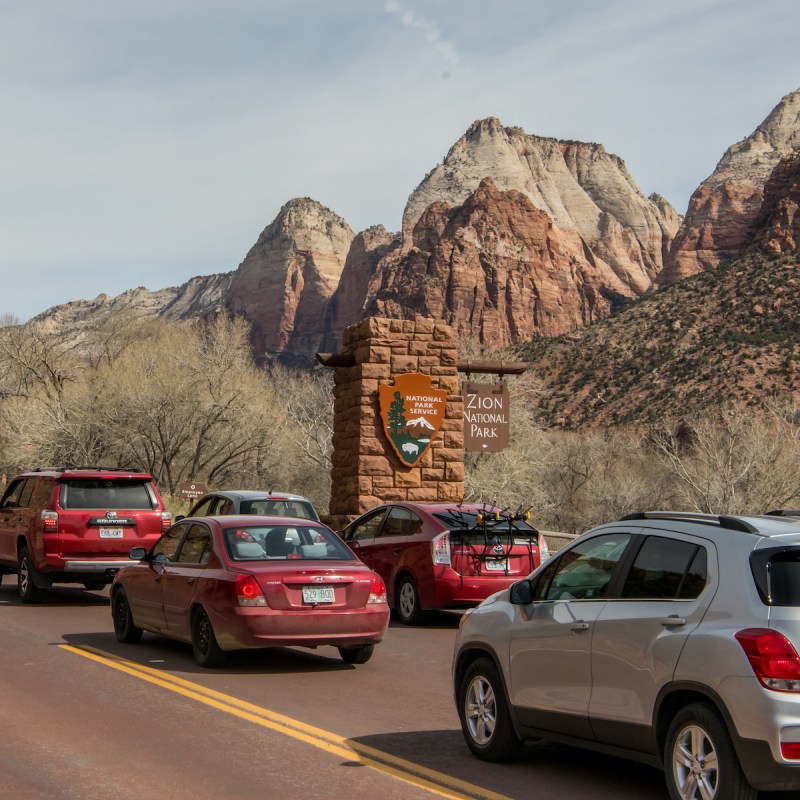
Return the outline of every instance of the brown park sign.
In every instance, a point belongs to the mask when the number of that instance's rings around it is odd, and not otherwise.
[[[208,489],[205,484],[193,482],[186,482],[179,485],[179,497],[189,499],[196,499],[207,493]]]
[[[464,404],[464,444],[466,452],[500,452],[508,445],[509,437],[510,403],[507,384],[501,382],[493,384],[465,382],[462,387],[462,393]]]
[[[419,373],[405,373],[393,377],[394,386],[383,384],[378,386],[380,411],[384,430],[392,446],[402,463],[407,466],[413,466],[423,455],[440,429],[444,419],[447,396],[446,390],[432,388],[431,377]]]

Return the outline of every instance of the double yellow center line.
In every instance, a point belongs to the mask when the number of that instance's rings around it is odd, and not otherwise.
[[[262,727],[269,729],[350,761],[356,760],[361,764],[450,800],[510,800],[506,796],[498,794],[376,749],[291,718],[156,669],[139,664],[89,646],[58,645],[62,649],[94,661]]]

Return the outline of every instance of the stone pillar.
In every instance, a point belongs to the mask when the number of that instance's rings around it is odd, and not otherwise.
[[[463,400],[459,392],[457,364],[457,344],[452,329],[445,324],[419,316],[412,320],[368,318],[346,329],[343,335],[342,356],[353,356],[356,366],[335,368],[333,443],[329,524],[337,530],[359,515],[383,502],[398,501],[459,502],[464,492]],[[398,374],[416,372],[431,376],[433,388],[446,390],[447,396],[444,422],[427,450],[413,467],[405,466],[396,455],[383,429],[378,400],[378,384],[390,384]]]

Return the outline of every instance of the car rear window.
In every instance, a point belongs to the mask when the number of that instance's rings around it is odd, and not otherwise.
[[[247,501],[243,500],[240,504],[240,513],[267,516],[277,516],[303,518],[318,521],[318,516],[311,503],[297,500],[281,500],[258,499]]]
[[[754,551],[750,558],[752,572],[762,601],[768,605],[777,606],[800,607],[800,547],[782,547]]]
[[[242,526],[223,529],[223,536],[229,557],[234,561],[316,560],[353,561],[355,556],[334,533],[325,528],[299,525],[260,526]]]
[[[100,479],[71,479],[61,483],[59,503],[62,509],[68,510],[91,509],[120,510],[153,510],[157,504],[147,481]]]

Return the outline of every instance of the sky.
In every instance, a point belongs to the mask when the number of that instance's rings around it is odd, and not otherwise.
[[[475,120],[492,116],[534,135],[598,143],[622,158],[643,193],[660,192],[680,213],[730,145],[751,134],[786,93],[800,89],[800,3],[793,0],[475,0],[155,0],[0,0],[0,313],[24,321],[54,305],[143,286],[153,290],[180,285],[192,277],[234,270],[287,200],[310,196],[339,215],[357,232],[377,223],[397,232],[408,196]]]

